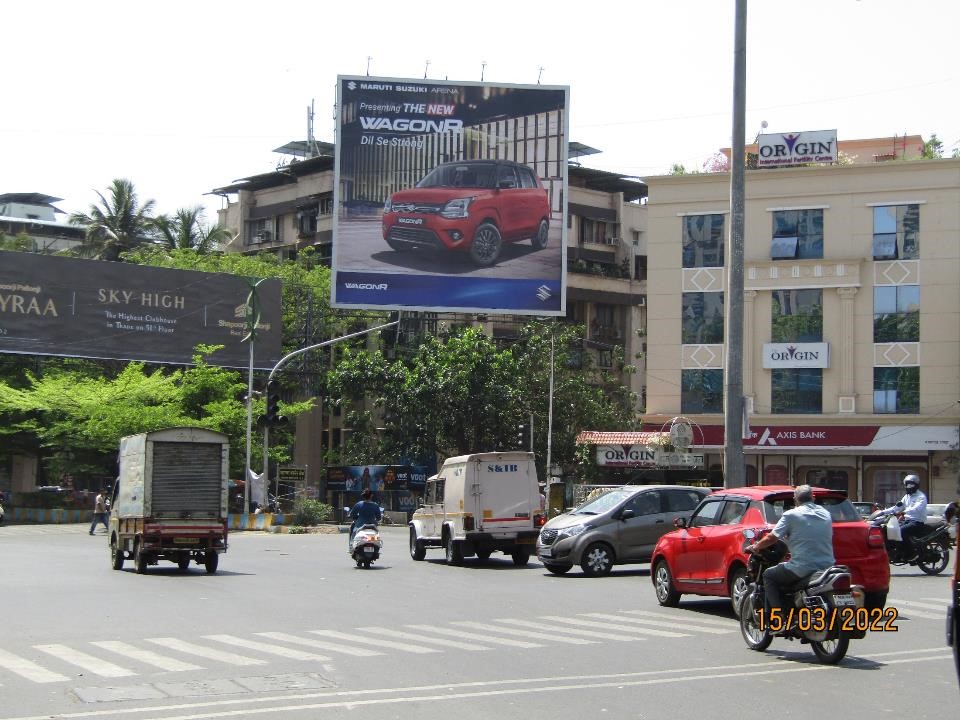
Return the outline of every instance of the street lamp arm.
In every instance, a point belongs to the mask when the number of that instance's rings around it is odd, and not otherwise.
[[[331,345],[338,342],[379,330],[398,324],[400,320],[396,320],[391,322],[366,329],[342,336],[337,337],[323,342],[301,348],[292,352],[281,358],[271,370],[268,376],[268,381],[273,379],[276,372],[291,359],[308,351]]]

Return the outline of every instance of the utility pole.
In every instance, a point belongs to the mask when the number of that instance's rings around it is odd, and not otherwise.
[[[731,145],[730,236],[725,259],[728,274],[727,303],[725,381],[725,436],[724,481],[725,487],[737,487],[745,485],[745,474],[743,444],[744,414],[743,379],[744,263],[745,133],[746,40],[747,16],[747,0],[736,0],[735,11],[733,126]]]

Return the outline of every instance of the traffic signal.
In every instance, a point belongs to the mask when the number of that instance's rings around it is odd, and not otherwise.
[[[267,383],[265,392],[266,404],[266,409],[265,418],[267,426],[280,426],[286,424],[287,420],[286,417],[281,415],[279,406],[280,400],[280,389],[277,381],[272,380]]]

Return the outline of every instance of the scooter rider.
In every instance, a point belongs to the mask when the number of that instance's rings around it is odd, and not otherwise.
[[[927,497],[919,488],[919,476],[910,474],[903,478],[903,485],[905,489],[905,496],[896,504],[883,510],[884,513],[902,513],[904,517],[901,527],[902,548],[908,556],[912,557],[916,552],[910,541],[912,537],[918,536],[924,532],[927,513]]]
[[[364,489],[361,494],[361,501],[355,504],[350,511],[349,515],[354,521],[351,527],[349,541],[352,543],[353,538],[359,528],[367,524],[379,524],[382,519],[383,511],[380,505],[371,500],[372,492],[368,489]]]
[[[775,544],[780,539],[789,546],[790,556],[788,560],[766,570],[763,575],[765,615],[770,620],[772,608],[779,608],[783,619],[787,618],[787,612],[783,607],[784,588],[792,585],[820,570],[826,569],[835,563],[832,541],[832,517],[827,509],[814,503],[811,485],[804,484],[796,487],[794,493],[795,507],[784,512],[771,532],[766,534],[757,542],[746,547],[747,552],[756,552]]]

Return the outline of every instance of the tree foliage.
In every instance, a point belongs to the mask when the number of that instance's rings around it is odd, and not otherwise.
[[[118,261],[122,253],[150,241],[155,236],[156,228],[154,214],[155,201],[151,199],[141,204],[133,184],[129,179],[118,178],[113,180],[107,191],[108,197],[95,190],[101,204],[92,204],[87,213],[75,212],[70,215],[69,222],[85,227],[85,240],[78,250],[80,256],[112,261]]]
[[[156,218],[154,222],[162,242],[170,249],[191,249],[202,255],[216,250],[231,239],[231,233],[227,228],[217,225],[208,225],[205,221],[205,211],[200,205],[195,207],[178,209],[172,217],[161,215]]]

